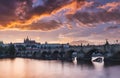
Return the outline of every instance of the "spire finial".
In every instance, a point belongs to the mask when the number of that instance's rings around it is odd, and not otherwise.
[[[106,45],[109,45],[108,39],[106,39]]]

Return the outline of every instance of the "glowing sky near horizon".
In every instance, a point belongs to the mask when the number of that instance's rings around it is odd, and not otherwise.
[[[46,41],[50,43],[68,43],[68,42],[73,44],[88,43],[92,43],[90,44],[97,43],[99,44],[105,41],[105,39],[110,39],[108,40],[114,43],[115,39],[120,41],[120,2],[119,0],[0,0],[0,41],[4,41],[5,43],[14,42],[23,42],[23,39],[27,37],[28,36],[32,39],[37,41],[38,42],[44,43]]]

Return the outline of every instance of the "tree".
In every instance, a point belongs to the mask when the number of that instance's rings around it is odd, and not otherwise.
[[[11,43],[8,48],[8,53],[9,51],[10,56],[14,56],[16,51],[14,45]]]
[[[2,53],[6,51],[5,50],[3,46],[0,46],[0,54],[4,54]]]

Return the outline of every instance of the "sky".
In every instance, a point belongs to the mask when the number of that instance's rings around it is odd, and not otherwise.
[[[119,40],[120,42],[120,0],[0,0],[0,41],[4,41],[2,42],[7,43],[13,42],[14,43],[19,42],[23,42],[24,38],[28,37],[27,36],[33,40],[35,40],[38,42],[43,43],[47,41],[49,43],[67,43],[74,44],[78,45],[82,43],[85,44],[100,44],[104,43],[107,38],[111,43],[117,43],[114,41]]]

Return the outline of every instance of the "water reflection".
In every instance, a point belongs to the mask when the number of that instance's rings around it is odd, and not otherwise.
[[[92,61],[95,68],[97,70],[103,70],[104,64],[104,60],[103,62],[104,57],[100,56],[102,57],[92,57]],[[93,60],[97,59],[98,58],[102,58],[102,61],[97,62],[93,62]]]
[[[120,66],[116,66],[108,67],[107,68],[102,65],[104,65],[103,63],[83,62],[75,63],[77,62],[69,62],[53,61],[47,61],[37,60],[27,59],[18,58],[14,59],[4,59],[0,60],[0,78],[119,78],[119,73],[120,75],[119,69],[120,71]]]

